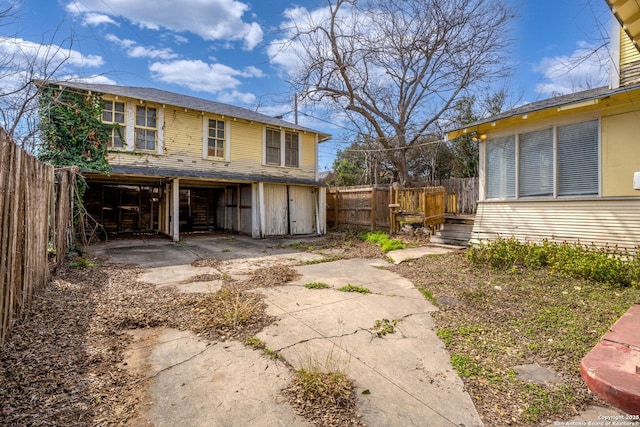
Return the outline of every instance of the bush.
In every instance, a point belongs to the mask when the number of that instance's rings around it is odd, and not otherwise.
[[[626,250],[620,250],[617,246],[600,248],[593,245],[589,246],[564,242],[560,244],[544,241],[540,244],[526,243],[521,242],[514,238],[505,239],[499,238],[485,245],[471,248],[468,253],[469,260],[477,264],[485,264],[500,269],[507,269],[516,266],[535,268],[549,267],[554,271],[575,277],[604,283],[637,286],[640,282],[640,260],[637,255],[632,255]]]

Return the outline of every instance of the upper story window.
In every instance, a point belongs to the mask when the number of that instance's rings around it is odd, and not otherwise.
[[[207,153],[208,157],[225,158],[225,122],[220,120],[209,119],[208,122]]]
[[[273,128],[266,128],[265,135],[265,163],[269,165],[292,167],[299,167],[300,149],[299,134],[291,131],[283,131]]]
[[[599,195],[599,120],[592,120],[584,122],[558,126],[489,140],[486,145],[485,188],[487,199],[494,199],[540,197],[584,196]]]
[[[299,165],[298,158],[299,160],[299,138],[297,133],[289,132],[285,132],[285,166],[292,167],[298,167]]]
[[[156,108],[152,107],[136,105],[135,128],[135,146],[137,149],[154,151],[156,149],[157,133],[157,113]]]
[[[103,100],[102,120],[104,123],[119,124],[118,128],[114,127],[111,131],[109,145],[114,148],[123,148],[124,146],[123,139],[126,134],[125,115],[125,103],[112,100]]]
[[[281,161],[281,133],[279,129],[266,128],[266,163],[270,165],[280,165]]]

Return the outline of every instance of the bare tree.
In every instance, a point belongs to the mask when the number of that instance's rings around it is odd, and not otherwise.
[[[289,30],[290,39],[301,64],[291,72],[295,90],[311,100],[330,103],[347,111],[357,127],[373,129],[372,134],[387,151],[397,179],[401,184],[409,184],[411,178],[407,165],[407,151],[436,129],[437,125],[465,92],[477,85],[490,83],[508,74],[506,50],[510,42],[507,27],[514,14],[504,0],[367,0],[329,0],[323,15],[317,12],[295,17]]]
[[[73,35],[65,36],[60,44],[53,43],[57,36],[62,24],[60,24],[51,37],[49,42],[36,43],[23,40],[16,35],[0,35],[0,124],[11,137],[24,149],[31,152],[35,151],[37,144],[38,120],[37,89],[32,83],[33,80],[49,80],[56,74],[67,61],[70,55]],[[0,11],[0,27],[6,27],[10,23],[19,19],[18,3],[13,3]],[[65,44],[70,46],[64,49]]]

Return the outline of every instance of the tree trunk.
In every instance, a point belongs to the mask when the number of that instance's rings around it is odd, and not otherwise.
[[[406,187],[410,185],[411,181],[407,165],[406,150],[398,150],[392,157],[392,162],[394,166],[394,171],[395,179],[402,187]]]

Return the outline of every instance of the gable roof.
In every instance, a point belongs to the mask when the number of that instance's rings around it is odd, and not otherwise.
[[[138,87],[63,81],[33,81],[36,85],[41,86],[49,84],[119,96],[142,100],[160,104],[164,104],[199,111],[251,121],[320,135],[319,142],[330,140],[331,135],[283,120],[240,107],[185,95],[147,87]]]
[[[482,119],[476,121],[453,129],[447,132],[449,139],[453,139],[479,126],[533,113],[548,110],[556,109],[559,110],[586,107],[590,105],[594,105],[600,100],[611,96],[633,91],[640,89],[640,84],[612,89],[606,87],[602,87],[574,93],[551,98],[523,105],[496,115]]]

